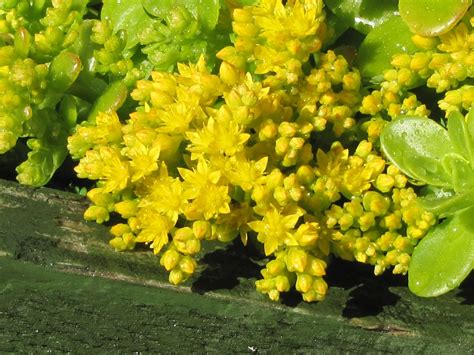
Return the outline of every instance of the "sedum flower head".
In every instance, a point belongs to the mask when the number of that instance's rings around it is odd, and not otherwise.
[[[361,93],[361,77],[345,58],[332,51],[320,51],[327,34],[322,0],[264,0],[253,6],[235,7],[233,14],[233,43],[222,49],[217,56],[222,61],[215,73],[209,71],[208,61],[202,55],[193,63],[179,63],[175,72],[154,71],[148,79],[138,80],[130,95],[137,105],[133,112],[120,120],[114,112],[100,113],[92,120],[77,127],[69,142],[70,153],[79,161],[76,170],[79,176],[97,181],[97,192],[90,194],[91,205],[85,216],[100,223],[111,219],[112,246],[117,250],[128,250],[139,244],[146,245],[160,256],[160,263],[169,274],[170,283],[176,284],[186,281],[197,271],[197,258],[207,243],[218,242],[227,243],[240,237],[244,244],[254,239],[261,244],[268,260],[255,287],[274,301],[294,287],[307,302],[324,300],[328,287],[324,279],[331,255],[374,265],[376,275],[390,268],[396,273],[405,273],[413,247],[435,222],[434,217],[417,205],[415,191],[409,188],[406,177],[386,162],[379,150],[377,139],[386,120],[402,112],[425,115],[428,111],[408,89],[434,57],[428,55],[394,58],[397,67],[385,73],[385,79],[381,86],[363,97]],[[109,36],[106,24],[100,24],[95,33],[97,43],[108,42],[112,49],[120,45]],[[346,134],[354,134],[357,127],[366,138],[356,146],[347,143]]]

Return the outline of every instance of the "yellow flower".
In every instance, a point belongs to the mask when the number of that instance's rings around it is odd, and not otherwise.
[[[205,115],[198,103],[196,97],[196,104],[192,105],[184,102],[178,102],[172,105],[167,106],[166,109],[159,110],[157,113],[159,124],[157,131],[159,132],[175,134],[184,134],[189,128],[191,123],[195,120],[202,120]]]
[[[118,192],[126,188],[129,180],[129,167],[127,162],[122,160],[118,150],[108,146],[101,146],[96,150],[90,150],[86,152],[86,155],[74,169],[80,178],[88,178],[94,180],[100,180],[103,184],[104,192]]]
[[[257,237],[260,242],[264,243],[265,254],[269,255],[275,252],[278,248],[280,246],[284,244],[291,245],[297,245],[294,234],[294,228],[302,214],[298,213],[287,215],[282,215],[275,207],[266,213],[261,221],[253,221],[248,223],[249,227],[258,233]]]
[[[184,99],[193,95],[197,95],[199,98],[199,102],[201,106],[212,106],[217,98],[222,95],[224,85],[223,84],[217,75],[210,74],[207,68],[204,56],[201,56],[197,63],[187,65],[179,63],[177,64],[179,75],[177,75],[177,80],[180,86],[186,87],[186,90],[182,91],[182,96],[177,98]]]
[[[129,163],[131,174],[131,181],[132,183],[150,174],[158,169],[158,158],[160,154],[161,147],[160,142],[156,140],[149,145],[146,145],[134,136],[126,135],[124,138],[126,147],[122,149],[121,154],[131,159]]]
[[[209,118],[206,126],[199,130],[195,131],[188,131],[185,135],[190,142],[187,148],[191,153],[191,159],[194,160],[205,154],[212,156],[222,154],[229,156],[235,155],[238,152],[243,150],[245,142],[249,139],[250,135],[246,133],[242,133],[242,128],[234,121],[230,112],[226,106],[222,106],[217,112],[217,116]]]
[[[189,197],[192,201],[186,208],[184,213],[188,219],[195,220],[203,218],[207,220],[216,217],[217,214],[230,212],[230,208],[229,204],[231,199],[228,193],[228,186],[220,184],[222,174],[220,170],[213,170],[203,158],[199,158],[196,169],[190,170],[189,169],[177,168],[184,181],[184,187]]]
[[[112,145],[119,144],[122,138],[122,126],[116,113],[117,112],[109,112],[105,113],[101,112],[96,116],[96,121],[94,126],[92,126],[86,121],[77,127],[75,133],[68,138],[68,149],[73,158],[77,159],[82,157],[88,149],[90,149],[96,145]]]
[[[469,32],[466,24],[462,20],[458,25],[451,30],[446,33],[439,36],[441,42],[438,46],[438,49],[444,52],[452,53],[456,52],[465,51],[469,51],[470,49]]]
[[[166,216],[158,214],[152,210],[142,208],[137,215],[139,223],[141,229],[135,239],[136,242],[150,244],[150,248],[153,248],[154,254],[158,254],[164,246],[168,243],[169,239],[168,235],[175,224]]]
[[[251,191],[253,187],[261,183],[262,178],[264,174],[268,161],[268,157],[264,157],[257,161],[249,161],[244,158],[240,156],[235,156],[228,159],[228,163],[227,170],[225,173],[231,184],[235,186],[239,186],[245,191]]]
[[[194,192],[185,189],[183,182],[176,178],[162,178],[154,182],[152,186],[144,197],[140,199],[139,207],[147,207],[160,214],[166,215],[172,221],[176,223],[180,214],[183,212],[187,205],[189,200],[194,196]]]

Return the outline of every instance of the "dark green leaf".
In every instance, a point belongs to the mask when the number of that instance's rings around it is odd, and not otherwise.
[[[410,177],[424,183],[436,186],[441,186],[450,187],[452,183],[450,176],[444,169],[441,162],[442,158],[445,154],[453,152],[453,148],[446,130],[440,125],[429,119],[425,118],[405,116],[394,120],[386,125],[381,136],[381,144],[384,154],[403,172]]]
[[[470,208],[447,219],[426,235],[415,248],[411,260],[408,273],[409,283],[409,287],[412,292],[419,296],[426,297],[431,297],[443,294],[459,286],[462,281],[467,277],[473,268],[474,256],[474,208]]]

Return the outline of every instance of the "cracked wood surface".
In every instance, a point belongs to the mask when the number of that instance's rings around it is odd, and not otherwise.
[[[272,302],[256,292],[253,284],[261,268],[258,256],[249,254],[238,243],[209,250],[201,258],[201,272],[182,286],[176,287],[168,284],[166,275],[159,266],[159,259],[146,249],[124,253],[116,253],[109,247],[107,227],[83,221],[81,216],[88,202],[80,196],[47,188],[33,189],[0,179],[0,352],[73,351],[98,350],[102,351],[207,352],[315,352],[319,353],[350,352],[444,353],[450,351],[457,353],[471,353],[474,346],[474,312],[473,277],[468,278],[458,291],[433,299],[422,299],[410,294],[406,287],[406,279],[389,275],[375,278],[370,267],[335,261],[328,271],[329,293],[325,301],[317,304],[306,304],[292,292],[279,303]]]

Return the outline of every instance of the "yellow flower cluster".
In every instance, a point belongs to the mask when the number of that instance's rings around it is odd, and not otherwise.
[[[217,56],[221,59],[230,63],[240,69],[245,69],[247,65],[252,64],[255,68],[255,74],[267,74],[264,80],[266,86],[277,87],[287,84],[295,84],[303,75],[303,64],[307,62],[311,54],[319,51],[325,38],[327,30],[324,20],[323,0],[290,0],[285,3],[280,0],[264,0],[255,5],[233,10],[233,31],[236,36],[233,47],[225,47]]]
[[[153,72],[150,80],[140,80],[131,95],[139,106],[123,124],[115,112],[99,113],[95,123],[83,122],[69,140],[69,152],[79,163],[75,169],[79,177],[97,180],[97,187],[87,192],[92,205],[85,213],[86,218],[101,223],[109,220],[111,212],[120,215],[124,222],[111,226],[113,238],[110,243],[117,250],[133,249],[136,243],[144,243],[161,255],[160,263],[169,273],[169,282],[176,284],[188,279],[197,269],[196,257],[205,241],[228,242],[240,236],[244,244],[254,235],[270,259],[256,284],[257,289],[275,301],[294,286],[308,302],[324,299],[328,286],[323,279],[330,253],[349,259],[374,264],[378,274],[393,265],[396,272],[405,273],[411,248],[434,221],[433,217],[411,203],[416,194],[406,186],[406,178],[386,163],[369,141],[361,142],[353,155],[337,141],[328,152],[312,148],[318,144],[315,134],[330,128],[337,137],[355,125],[354,117],[361,103],[359,74],[351,68],[345,59],[331,51],[319,52],[326,32],[321,0],[263,0],[256,5],[234,10],[235,45],[222,50],[218,55],[222,61],[218,75],[210,73],[203,58],[195,64],[179,64],[177,73]],[[314,68],[309,62],[311,54],[315,61]]]
[[[474,90],[466,82],[474,77],[474,17],[472,17],[472,11],[468,11],[464,18],[450,31],[437,37],[423,37],[419,35],[414,35],[411,40],[420,50],[412,54],[405,53],[397,54],[393,57],[391,63],[393,68],[384,72],[383,81],[380,85],[380,89],[373,91],[362,100],[360,113],[372,116],[371,120],[365,124],[370,140],[375,141],[380,133],[380,128],[383,124],[382,119],[390,119],[400,115],[411,115],[428,117],[430,113],[427,109],[410,90],[424,83],[428,88],[432,88],[438,93],[444,93],[444,97],[438,102],[440,108],[445,111],[446,117],[452,110],[468,110],[474,103]]]

